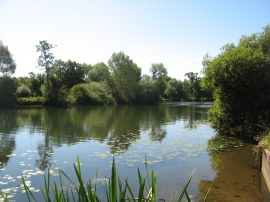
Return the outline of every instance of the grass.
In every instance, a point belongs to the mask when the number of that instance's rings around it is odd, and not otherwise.
[[[73,201],[86,202],[98,202],[105,201],[97,195],[97,189],[96,185],[92,185],[91,181],[88,181],[85,185],[83,182],[83,178],[81,170],[79,157],[77,160],[77,165],[73,163],[74,170],[76,175],[77,181],[76,183],[70,179],[68,175],[62,170],[60,168],[58,169],[59,175],[59,185],[55,181],[51,185],[51,179],[50,172],[48,169],[47,178],[44,174],[44,187],[40,188],[44,202],[51,202],[53,201],[58,202],[69,202]],[[152,169],[150,178],[149,175],[147,163],[145,159],[146,171],[146,176],[142,176],[141,172],[138,168],[137,174],[139,189],[138,193],[134,193],[127,179],[122,182],[117,174],[115,161],[113,157],[111,176],[105,190],[106,194],[106,201],[111,202],[124,202],[128,201],[145,202],[166,201],[163,199],[157,199],[156,178],[156,174]],[[188,180],[184,187],[181,191],[177,201],[180,202],[184,199],[189,202],[191,201],[187,189],[189,185],[195,170],[194,170]],[[34,201],[38,201],[35,196],[31,191],[28,186],[23,176],[22,177],[22,181],[27,198],[29,202]],[[72,187],[71,189],[68,189],[63,186],[63,177],[71,183]],[[2,195],[3,200],[8,202],[7,195]],[[210,187],[204,199],[206,202],[210,189]]]

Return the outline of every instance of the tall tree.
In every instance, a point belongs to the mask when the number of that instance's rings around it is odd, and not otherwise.
[[[161,78],[165,76],[167,76],[167,70],[164,65],[163,63],[155,63],[157,64],[152,64],[152,65],[150,69],[151,74],[152,72],[152,77],[153,79],[157,79]]]
[[[8,48],[8,47],[3,44],[1,40],[0,42],[0,72],[4,75],[9,75],[14,73],[16,68],[16,64],[14,60],[13,61],[13,57]]]
[[[126,55],[122,52],[118,52],[120,53],[113,53],[108,63],[109,67],[112,72],[113,79],[115,86],[115,91],[116,97],[119,102],[130,103],[132,103],[136,97],[136,95],[138,91],[139,82],[141,78],[141,69]]]
[[[163,63],[156,63],[151,65],[150,71],[152,74],[152,78],[155,82],[159,90],[159,95],[162,96],[163,96],[164,93],[166,88],[167,76],[167,70]]]
[[[39,44],[35,47],[37,48],[37,52],[40,52],[40,56],[39,56],[37,61],[39,66],[40,67],[45,68],[46,76],[46,86],[48,92],[50,89],[50,81],[49,83],[50,75],[50,70],[54,61],[54,56],[52,52],[51,51],[54,47],[53,45],[49,43],[45,40],[41,41],[39,41]]]
[[[184,75],[188,78],[184,80],[184,88],[189,99],[194,100],[200,100],[201,96],[201,91],[200,82],[201,78],[199,76],[198,78],[198,73],[190,72],[189,72]]]

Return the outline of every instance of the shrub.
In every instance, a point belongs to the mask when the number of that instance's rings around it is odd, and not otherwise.
[[[17,96],[20,97],[30,97],[31,95],[31,91],[29,87],[24,84],[20,85],[22,86],[19,86],[16,92]]]
[[[17,101],[17,106],[28,106],[39,105],[43,105],[43,104],[45,100],[45,98],[41,97],[25,97],[23,98],[18,98]]]
[[[84,84],[78,84],[74,86],[71,88],[71,92],[72,102],[75,104],[85,105],[89,105],[93,104],[94,105],[103,104],[107,105],[108,104],[113,104],[116,102],[115,101],[110,90],[108,86],[105,82],[90,82],[92,83]]]
[[[45,98],[44,105],[49,106],[55,106],[66,107],[69,103],[68,91],[67,91],[66,87],[62,85],[60,81],[56,78],[52,78],[54,77],[50,78],[49,88],[46,87],[46,82],[45,84],[41,86],[41,90],[44,98]]]

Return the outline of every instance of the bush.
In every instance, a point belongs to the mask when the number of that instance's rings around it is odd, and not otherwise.
[[[16,103],[16,91],[17,87],[16,82],[15,80],[7,76],[2,76],[4,77],[0,77],[0,108],[3,107],[14,107]]]
[[[45,103],[45,98],[41,97],[25,97],[23,98],[18,98],[17,101],[17,106],[28,106],[39,105],[43,105],[44,101]]]
[[[204,72],[205,73],[204,84],[214,90],[215,101],[213,106],[210,111],[210,119],[213,127],[223,134],[234,135],[246,138],[252,138],[265,130],[270,124],[270,62],[270,25],[264,29],[266,30],[259,34],[255,34],[249,37],[242,37],[238,45],[231,44],[224,47],[222,53],[213,59],[204,60],[205,67]]]
[[[105,105],[109,104],[113,104],[116,102],[115,101],[109,88],[107,84],[103,82],[90,82],[92,83],[84,84],[78,84],[72,87],[70,93],[71,91],[71,95],[73,104],[86,105],[92,105],[90,104],[96,105],[101,104]]]
[[[31,91],[29,87],[23,84],[20,86],[19,86],[16,92],[17,96],[20,97],[30,97],[31,95]]]
[[[44,104],[46,106],[57,106],[64,107],[68,106],[69,102],[70,102],[69,100],[68,91],[65,86],[62,85],[60,81],[56,78],[52,77],[49,82],[50,82],[48,86],[47,87],[46,81],[41,87],[42,94],[45,99]]]

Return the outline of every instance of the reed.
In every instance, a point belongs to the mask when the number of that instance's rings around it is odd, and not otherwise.
[[[93,186],[90,180],[85,184],[83,182],[83,178],[81,170],[80,161],[77,157],[77,165],[73,164],[74,171],[76,175],[77,182],[72,181],[68,175],[60,168],[58,169],[59,179],[59,184],[54,181],[51,185],[51,177],[50,170],[48,170],[47,175],[48,176],[44,175],[44,187],[40,188],[44,202],[72,202],[70,201],[76,202],[100,202],[105,200],[97,196],[97,189],[96,184]],[[122,182],[116,170],[116,164],[114,158],[113,159],[111,173],[111,177],[105,189],[106,195],[106,201],[111,202],[123,202],[127,201],[146,202],[165,201],[164,199],[160,199],[157,197],[156,184],[156,174],[152,169],[150,179],[148,169],[147,160],[145,160],[146,172],[146,176],[142,176],[140,169],[137,170],[137,174],[139,189],[138,193],[134,193],[134,192],[127,179]],[[189,185],[195,170],[194,170],[182,190],[176,201],[180,202],[184,199],[189,202],[191,200],[188,194],[187,189]],[[25,179],[22,175],[22,181],[24,189],[26,193],[27,198],[29,202],[38,201],[35,196],[29,188],[25,181]],[[71,183],[72,188],[68,189],[63,186],[63,178],[64,178]],[[8,201],[7,195],[2,195],[3,201]],[[210,189],[210,187],[204,199],[206,202]]]

